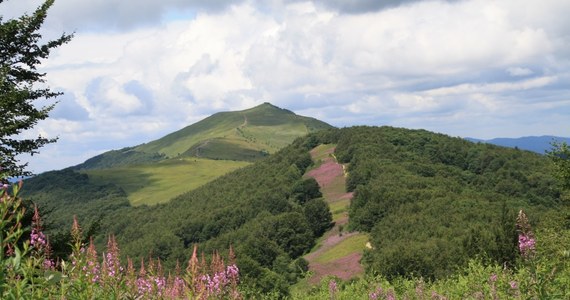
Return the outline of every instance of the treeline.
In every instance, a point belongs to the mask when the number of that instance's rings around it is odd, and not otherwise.
[[[142,152],[137,150],[136,147],[126,147],[119,150],[112,150],[86,160],[85,162],[74,167],[71,168],[75,170],[96,169],[102,169],[109,168],[132,165],[158,162],[167,158],[166,155],[157,152],[151,153]]]

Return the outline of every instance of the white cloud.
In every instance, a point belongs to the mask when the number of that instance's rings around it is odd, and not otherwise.
[[[511,67],[507,69],[506,72],[512,76],[518,77],[519,76],[526,76],[534,74],[534,73],[531,69],[519,67]]]
[[[534,78],[517,82],[501,82],[486,84],[462,84],[450,87],[442,87],[426,91],[425,94],[432,96],[441,96],[458,95],[486,93],[495,93],[511,91],[524,90],[544,87],[555,82],[557,78],[553,76],[547,76],[545,77]]]

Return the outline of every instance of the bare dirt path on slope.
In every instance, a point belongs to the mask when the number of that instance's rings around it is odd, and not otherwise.
[[[337,162],[333,155],[335,148],[333,147],[324,151],[319,151],[318,147],[311,151],[311,155],[315,161],[321,161],[319,167],[308,172],[307,175],[316,179],[319,184],[323,196],[331,208],[334,207],[340,211],[340,213],[333,212],[333,217],[336,224],[332,229],[325,233],[318,248],[304,257],[309,263],[309,269],[314,275],[309,279],[309,283],[314,284],[319,283],[324,276],[331,275],[336,276],[342,279],[349,279],[363,273],[363,269],[359,262],[362,256],[361,251],[349,251],[346,253],[342,251],[343,242],[347,243],[349,239],[362,235],[357,232],[342,232],[340,227],[345,225],[348,221],[348,215],[347,210],[353,193],[345,193],[345,173],[342,165]],[[330,260],[326,257],[334,257]]]
[[[247,115],[243,114],[244,120],[244,122],[238,127],[241,128],[246,127],[248,124],[248,120]]]

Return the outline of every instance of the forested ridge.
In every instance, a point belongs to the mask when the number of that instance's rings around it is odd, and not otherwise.
[[[108,234],[115,234],[123,255],[135,258],[159,257],[166,267],[174,268],[176,261],[186,261],[196,243],[204,253],[223,252],[231,246],[235,249],[244,284],[259,291],[287,294],[288,288],[306,269],[306,262],[299,258],[312,248],[316,239],[328,224],[314,221],[313,201],[321,201],[314,184],[301,176],[313,165],[308,151],[319,144],[337,144],[336,155],[339,161],[348,165],[347,187],[355,193],[350,210],[350,229],[369,232],[373,248],[366,252],[363,261],[369,274],[381,274],[389,278],[400,276],[420,276],[433,279],[442,278],[465,266],[471,258],[476,257],[506,265],[512,264],[518,258],[515,222],[517,212],[523,208],[536,226],[551,226],[550,219],[568,221],[568,212],[559,184],[553,176],[549,159],[534,153],[484,144],[475,144],[464,140],[422,130],[412,130],[389,127],[353,127],[321,131],[296,140],[289,146],[258,162],[223,176],[197,189],[157,206],[132,207],[120,205],[108,209],[94,221],[97,225],[93,232],[99,244],[103,244]],[[51,173],[51,183],[40,186],[32,180],[26,183],[29,198],[46,207],[47,199],[54,205],[66,205],[74,192],[79,199],[84,191],[67,184],[72,180],[57,176],[86,176],[69,170]],[[115,197],[120,204],[122,198],[111,185],[98,188],[106,196],[86,203],[94,203]],[[556,223],[561,228],[568,228],[569,224]],[[50,221],[49,209],[44,217]],[[90,189],[88,180],[83,182]]]
[[[451,274],[473,257],[480,257],[506,265],[513,265],[516,259],[518,242],[515,225],[516,215],[520,209],[527,211],[536,226],[558,213],[567,214],[567,203],[562,203],[560,183],[554,178],[550,162],[544,157],[531,152],[505,148],[487,144],[474,144],[459,138],[454,138],[421,130],[406,130],[387,127],[379,128],[360,127],[341,130],[336,153],[339,160],[349,164],[348,189],[355,191],[350,210],[350,227],[354,229],[370,232],[373,249],[365,253],[364,262],[368,272],[381,274],[390,278],[400,275],[440,278]]]

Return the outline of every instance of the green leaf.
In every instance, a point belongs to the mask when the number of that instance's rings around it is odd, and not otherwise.
[[[63,277],[62,273],[54,271],[48,270],[46,270],[44,274],[44,277],[48,284],[55,284],[61,281]]]

